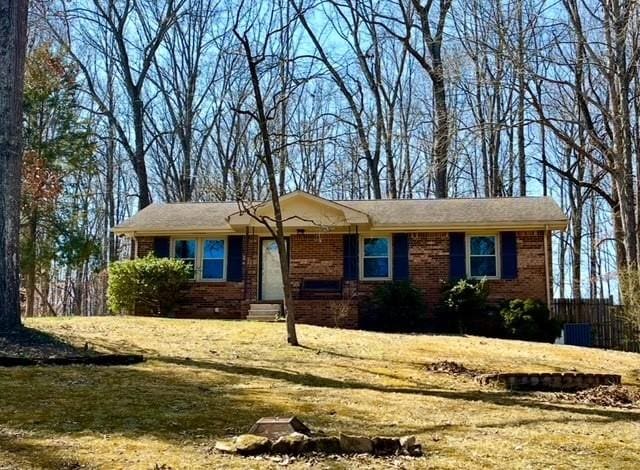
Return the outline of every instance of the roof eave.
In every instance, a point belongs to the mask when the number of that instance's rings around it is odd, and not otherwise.
[[[361,231],[366,230],[375,232],[410,231],[427,231],[432,232],[455,231],[490,230],[520,230],[524,231],[539,230],[566,230],[568,221],[564,220],[552,220],[529,222],[501,222],[479,223],[433,224],[380,224],[376,225],[352,220],[346,225],[335,225],[334,228],[341,229],[351,226],[357,226]],[[250,224],[242,223],[238,221],[227,228],[182,227],[174,229],[170,229],[123,227],[113,227],[112,232],[116,235],[122,235],[131,237],[140,236],[154,236],[188,234],[232,234],[244,231],[246,227],[257,228],[261,227],[260,223]]]
[[[439,224],[373,224],[370,229],[372,231],[432,231],[430,232],[455,231],[484,230],[520,230],[524,231],[539,230],[559,230],[564,231],[567,227],[567,220],[550,220],[546,221],[524,222],[499,222],[477,223],[461,223]]]

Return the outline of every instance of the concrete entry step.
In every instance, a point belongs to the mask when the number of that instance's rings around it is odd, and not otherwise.
[[[253,311],[259,311],[263,310],[270,311],[280,311],[281,309],[281,304],[279,303],[252,303],[254,304],[250,304],[250,310]]]
[[[276,321],[276,319],[281,313],[281,304],[251,304],[247,317],[247,320],[256,321]]]

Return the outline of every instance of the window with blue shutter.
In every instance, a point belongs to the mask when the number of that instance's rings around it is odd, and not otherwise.
[[[358,252],[358,244],[359,242],[357,234],[346,234],[343,238],[343,255],[344,259],[343,276],[345,280],[357,280],[358,278],[359,265]]]
[[[229,236],[227,240],[228,245],[227,250],[227,281],[234,282],[239,282],[243,280],[243,236],[236,235],[232,236]]]
[[[202,251],[201,276],[203,280],[216,281],[224,280],[225,252],[225,239],[204,239],[202,242]]]
[[[387,280],[392,279],[392,268],[391,264],[392,246],[392,240],[390,236],[378,237],[363,237],[361,246],[362,254],[362,271],[361,279],[366,280]]]
[[[469,235],[466,248],[468,251],[468,276],[472,278],[497,278],[498,274],[498,243],[496,235]]]
[[[154,244],[153,248],[154,256],[158,258],[166,258],[170,257],[170,237],[154,237]]]
[[[449,254],[450,258],[450,280],[455,281],[466,277],[466,263],[465,248],[466,240],[464,232],[452,232],[449,234],[450,242]]]
[[[403,233],[397,233],[392,236],[393,252],[393,280],[398,281],[405,281],[409,280],[409,239],[407,234]]]
[[[516,232],[501,232],[501,277],[504,279],[517,279],[517,239]]]

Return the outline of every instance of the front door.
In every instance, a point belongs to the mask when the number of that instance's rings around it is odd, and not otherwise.
[[[261,270],[260,274],[261,280],[261,300],[270,300],[279,301],[283,300],[284,296],[280,262],[277,244],[274,239],[261,239]]]

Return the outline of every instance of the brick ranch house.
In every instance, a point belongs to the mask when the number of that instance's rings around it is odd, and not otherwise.
[[[367,300],[377,285],[394,280],[408,280],[421,289],[430,311],[439,300],[443,281],[465,277],[487,278],[492,301],[516,298],[537,298],[548,302],[551,295],[551,231],[565,229],[567,220],[559,206],[548,197],[481,199],[378,200],[332,201],[296,190],[281,198],[290,258],[290,269],[297,319],[301,323],[356,328]],[[232,202],[152,204],[113,229],[116,234],[130,238],[133,246],[132,256],[142,257],[152,253],[159,257],[181,258],[194,266],[194,280],[188,285],[184,300],[175,313],[178,318],[244,319],[280,310],[283,293],[277,249],[267,230]],[[261,215],[274,214],[270,203],[263,203],[254,210]]]

